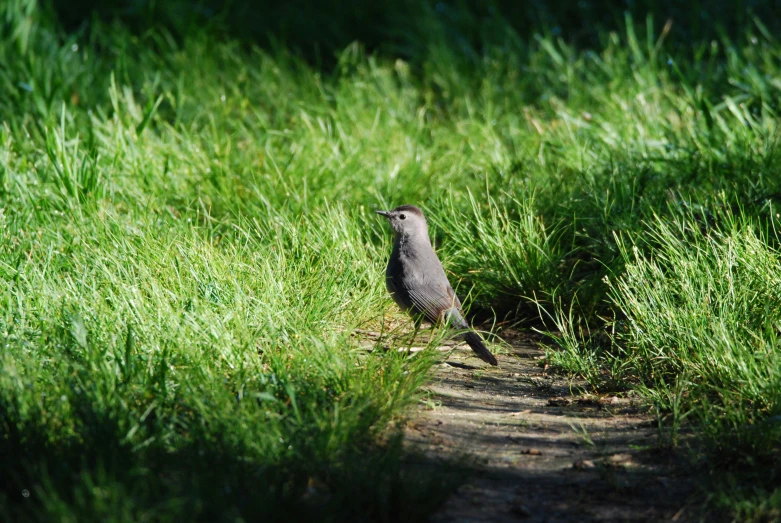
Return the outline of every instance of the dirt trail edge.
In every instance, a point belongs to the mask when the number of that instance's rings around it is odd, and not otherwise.
[[[451,460],[466,455],[472,474],[431,519],[436,522],[569,521],[689,521],[698,519],[698,507],[693,501],[697,492],[695,481],[687,475],[685,458],[657,450],[657,431],[654,418],[642,412],[637,402],[625,397],[584,395],[566,378],[545,373],[538,363],[543,353],[531,339],[516,335],[506,341],[511,344],[509,353],[499,355],[499,368],[490,368],[472,356],[468,348],[453,350],[445,362],[438,365],[429,388],[428,401],[413,414],[405,430],[407,444],[434,461],[444,459]]]

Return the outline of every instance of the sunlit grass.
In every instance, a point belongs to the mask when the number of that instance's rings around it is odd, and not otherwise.
[[[466,8],[449,8],[447,20],[424,8],[416,18],[406,60],[353,43],[337,53],[334,68],[320,69],[281,46],[262,49],[197,28],[175,37],[159,27],[142,33],[96,20],[85,30],[65,35],[50,14],[30,0],[5,4],[0,55],[0,355],[0,454],[11,471],[0,483],[0,509],[7,518],[207,519],[285,515],[380,519],[424,518],[447,491],[451,480],[407,472],[395,426],[415,400],[434,356],[361,351],[350,335],[355,328],[378,324],[394,309],[382,285],[390,235],[371,210],[409,203],[424,206],[446,269],[473,312],[558,331],[549,361],[602,389],[636,387],[659,409],[661,419],[691,422],[713,445],[707,459],[728,471],[751,472],[757,492],[719,498],[744,518],[774,513],[778,496],[752,474],[762,465],[778,478],[778,199],[781,188],[778,111],[781,94],[781,43],[759,18],[740,36],[672,46],[674,28],[657,20],[625,18],[622,31],[599,33],[597,48],[581,49],[543,27],[538,34],[520,35],[499,17],[482,20],[483,47],[470,47],[446,21],[470,21]]]

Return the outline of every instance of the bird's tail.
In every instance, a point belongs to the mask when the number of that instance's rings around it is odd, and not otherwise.
[[[478,334],[472,331],[470,331],[464,334],[464,339],[480,359],[494,366],[499,365],[496,359],[487,348]]]

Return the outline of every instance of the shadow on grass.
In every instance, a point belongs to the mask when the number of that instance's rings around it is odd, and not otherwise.
[[[105,434],[96,438],[72,437],[53,442],[43,441],[34,427],[20,431],[9,430],[8,423],[3,428],[7,435],[0,444],[0,455],[6,471],[0,480],[0,518],[9,521],[93,520],[110,521],[234,521],[240,519],[251,521],[424,521],[466,476],[463,467],[440,463],[435,467],[419,467],[426,458],[403,451],[400,433],[393,435],[380,445],[346,450],[338,462],[305,460],[298,456],[273,462],[264,462],[247,457],[253,453],[221,440],[199,440],[171,451],[156,442],[141,450],[124,445],[109,435],[117,428],[112,420],[104,420],[92,426],[92,435]]]
[[[600,46],[600,33],[621,30],[627,14],[640,21],[651,15],[659,24],[668,19],[674,21],[672,34],[678,48],[692,48],[696,42],[707,42],[722,35],[739,36],[754,15],[760,18],[773,31],[781,17],[781,6],[776,2],[752,2],[749,7],[743,1],[723,0],[708,3],[694,2],[658,2],[651,0],[618,3],[610,0],[566,0],[554,4],[541,0],[532,0],[522,3],[506,0],[472,2],[411,0],[370,2],[360,0],[334,1],[301,0],[291,1],[276,0],[223,2],[216,0],[154,2],[150,0],[123,0],[115,2],[100,2],[93,0],[54,0],[52,4],[61,24],[69,31],[74,31],[96,19],[118,20],[138,34],[154,29],[165,29],[181,36],[207,27],[216,33],[270,47],[281,45],[300,52],[310,61],[330,68],[335,62],[335,55],[352,42],[359,41],[371,49],[379,49],[407,59],[415,58],[444,33],[450,44],[467,55],[478,53],[493,43],[504,44],[505,33],[502,29],[508,26],[524,37],[546,32],[584,48]]]

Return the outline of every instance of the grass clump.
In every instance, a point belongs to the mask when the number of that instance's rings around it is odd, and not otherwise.
[[[604,328],[591,330],[569,310],[557,309],[552,316],[559,334],[553,335],[561,349],[548,351],[549,361],[588,380],[597,390],[636,389],[655,407],[659,421],[660,446],[677,447],[682,426],[695,428],[700,442],[693,453],[695,466],[708,471],[712,505],[731,510],[737,520],[770,521],[778,511],[777,489],[781,435],[781,350],[779,343],[781,316],[781,254],[774,230],[756,220],[724,208],[713,214],[690,210],[681,213],[675,209],[646,223],[646,234],[617,235],[616,242],[622,259],[621,272],[606,280],[615,316]]]
[[[538,314],[533,301],[538,295],[541,301],[552,296],[560,281],[559,264],[563,256],[560,245],[557,241],[557,231],[552,227],[546,227],[542,217],[537,214],[533,197],[523,194],[504,199],[501,205],[489,196],[482,205],[469,193],[469,206],[466,212],[460,211],[452,199],[437,210],[431,221],[438,231],[447,231],[448,241],[442,245],[443,257],[455,275],[460,275],[462,285],[471,290],[471,300],[473,304],[486,309],[492,308],[497,312],[517,320],[533,318]]]
[[[761,463],[770,485],[778,479],[781,402],[781,351],[778,346],[781,321],[781,260],[768,235],[745,218],[728,215],[719,217],[719,228],[709,228],[701,222],[685,218],[678,221],[658,220],[652,222],[647,240],[652,246],[646,255],[621,243],[626,270],[611,286],[611,296],[623,318],[616,336],[624,364],[646,387],[662,408],[676,416],[687,414],[694,418],[709,441],[715,466],[753,467]]]

